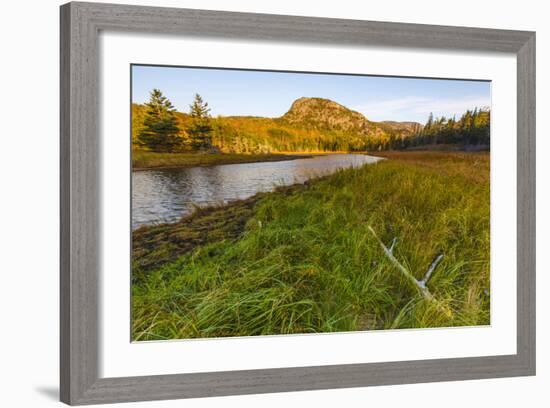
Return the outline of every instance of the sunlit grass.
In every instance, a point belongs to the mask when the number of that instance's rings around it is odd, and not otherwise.
[[[150,340],[207,337],[237,336],[477,325],[489,325],[489,155],[485,153],[416,153],[386,154],[391,159],[357,169],[346,169],[301,187],[261,195],[239,219],[242,224],[232,235],[216,234],[191,248],[179,249],[181,256],[173,253],[152,267],[144,267],[135,258],[132,294],[132,332],[134,340]],[[395,236],[398,240],[393,254],[420,280],[436,255],[443,253],[444,257],[427,285],[437,302],[424,300],[415,288],[387,259],[375,238],[368,230],[369,224],[388,246]],[[163,235],[158,235],[158,247],[173,244],[170,226],[164,226]],[[217,228],[233,224],[223,221],[223,211],[216,214]],[[186,233],[198,232],[194,224],[186,225]],[[199,214],[194,222],[201,224]]]
[[[290,160],[299,158],[310,157],[305,154],[253,154],[231,153],[215,153],[207,151],[203,152],[177,152],[173,153],[155,152],[145,150],[135,149],[132,153],[132,169],[137,170],[141,169],[170,168],[204,166],[220,164],[249,163],[254,162],[275,161]]]

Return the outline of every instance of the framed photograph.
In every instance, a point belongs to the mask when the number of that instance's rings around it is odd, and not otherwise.
[[[535,34],[530,32],[88,3],[69,3],[61,7],[61,401],[74,405],[535,375]]]

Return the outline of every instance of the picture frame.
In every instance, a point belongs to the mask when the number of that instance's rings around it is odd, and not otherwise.
[[[61,31],[60,183],[61,225],[60,242],[60,395],[63,402],[73,405],[311,390],[535,375],[535,36],[535,32],[303,17],[122,5],[72,2],[60,7]],[[131,377],[103,378],[99,376],[99,282],[101,233],[99,219],[100,178],[98,164],[101,160],[99,138],[99,34],[102,30],[217,38],[339,45],[356,47],[373,46],[477,51],[516,54],[517,63],[517,353],[513,355],[299,367]]]

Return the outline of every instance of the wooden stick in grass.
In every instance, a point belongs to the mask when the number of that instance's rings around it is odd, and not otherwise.
[[[432,263],[428,269],[424,277],[421,281],[417,282],[422,286],[425,287],[425,286],[427,282],[430,278],[433,272],[439,263],[443,258],[443,254],[439,254]]]
[[[398,238],[394,238],[390,248],[387,248],[371,226],[367,226],[369,230],[379,243],[385,254],[394,266],[402,272],[404,276],[412,282],[416,287],[424,298],[428,300],[434,300],[434,297],[426,286],[426,284],[436,267],[443,257],[442,254],[438,256],[430,266],[423,279],[419,281],[414,277],[410,271],[397,260],[393,254],[393,250]]]

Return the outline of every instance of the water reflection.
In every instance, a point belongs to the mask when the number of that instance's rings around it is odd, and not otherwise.
[[[247,198],[259,192],[271,191],[277,186],[301,183],[313,177],[330,174],[340,168],[357,167],[364,164],[377,162],[380,158],[356,154],[336,154],[305,159],[284,161],[223,165],[176,169],[138,171],[132,173],[132,223],[133,229],[142,224],[177,221],[181,217],[190,213],[198,206],[226,203],[233,200]]]

